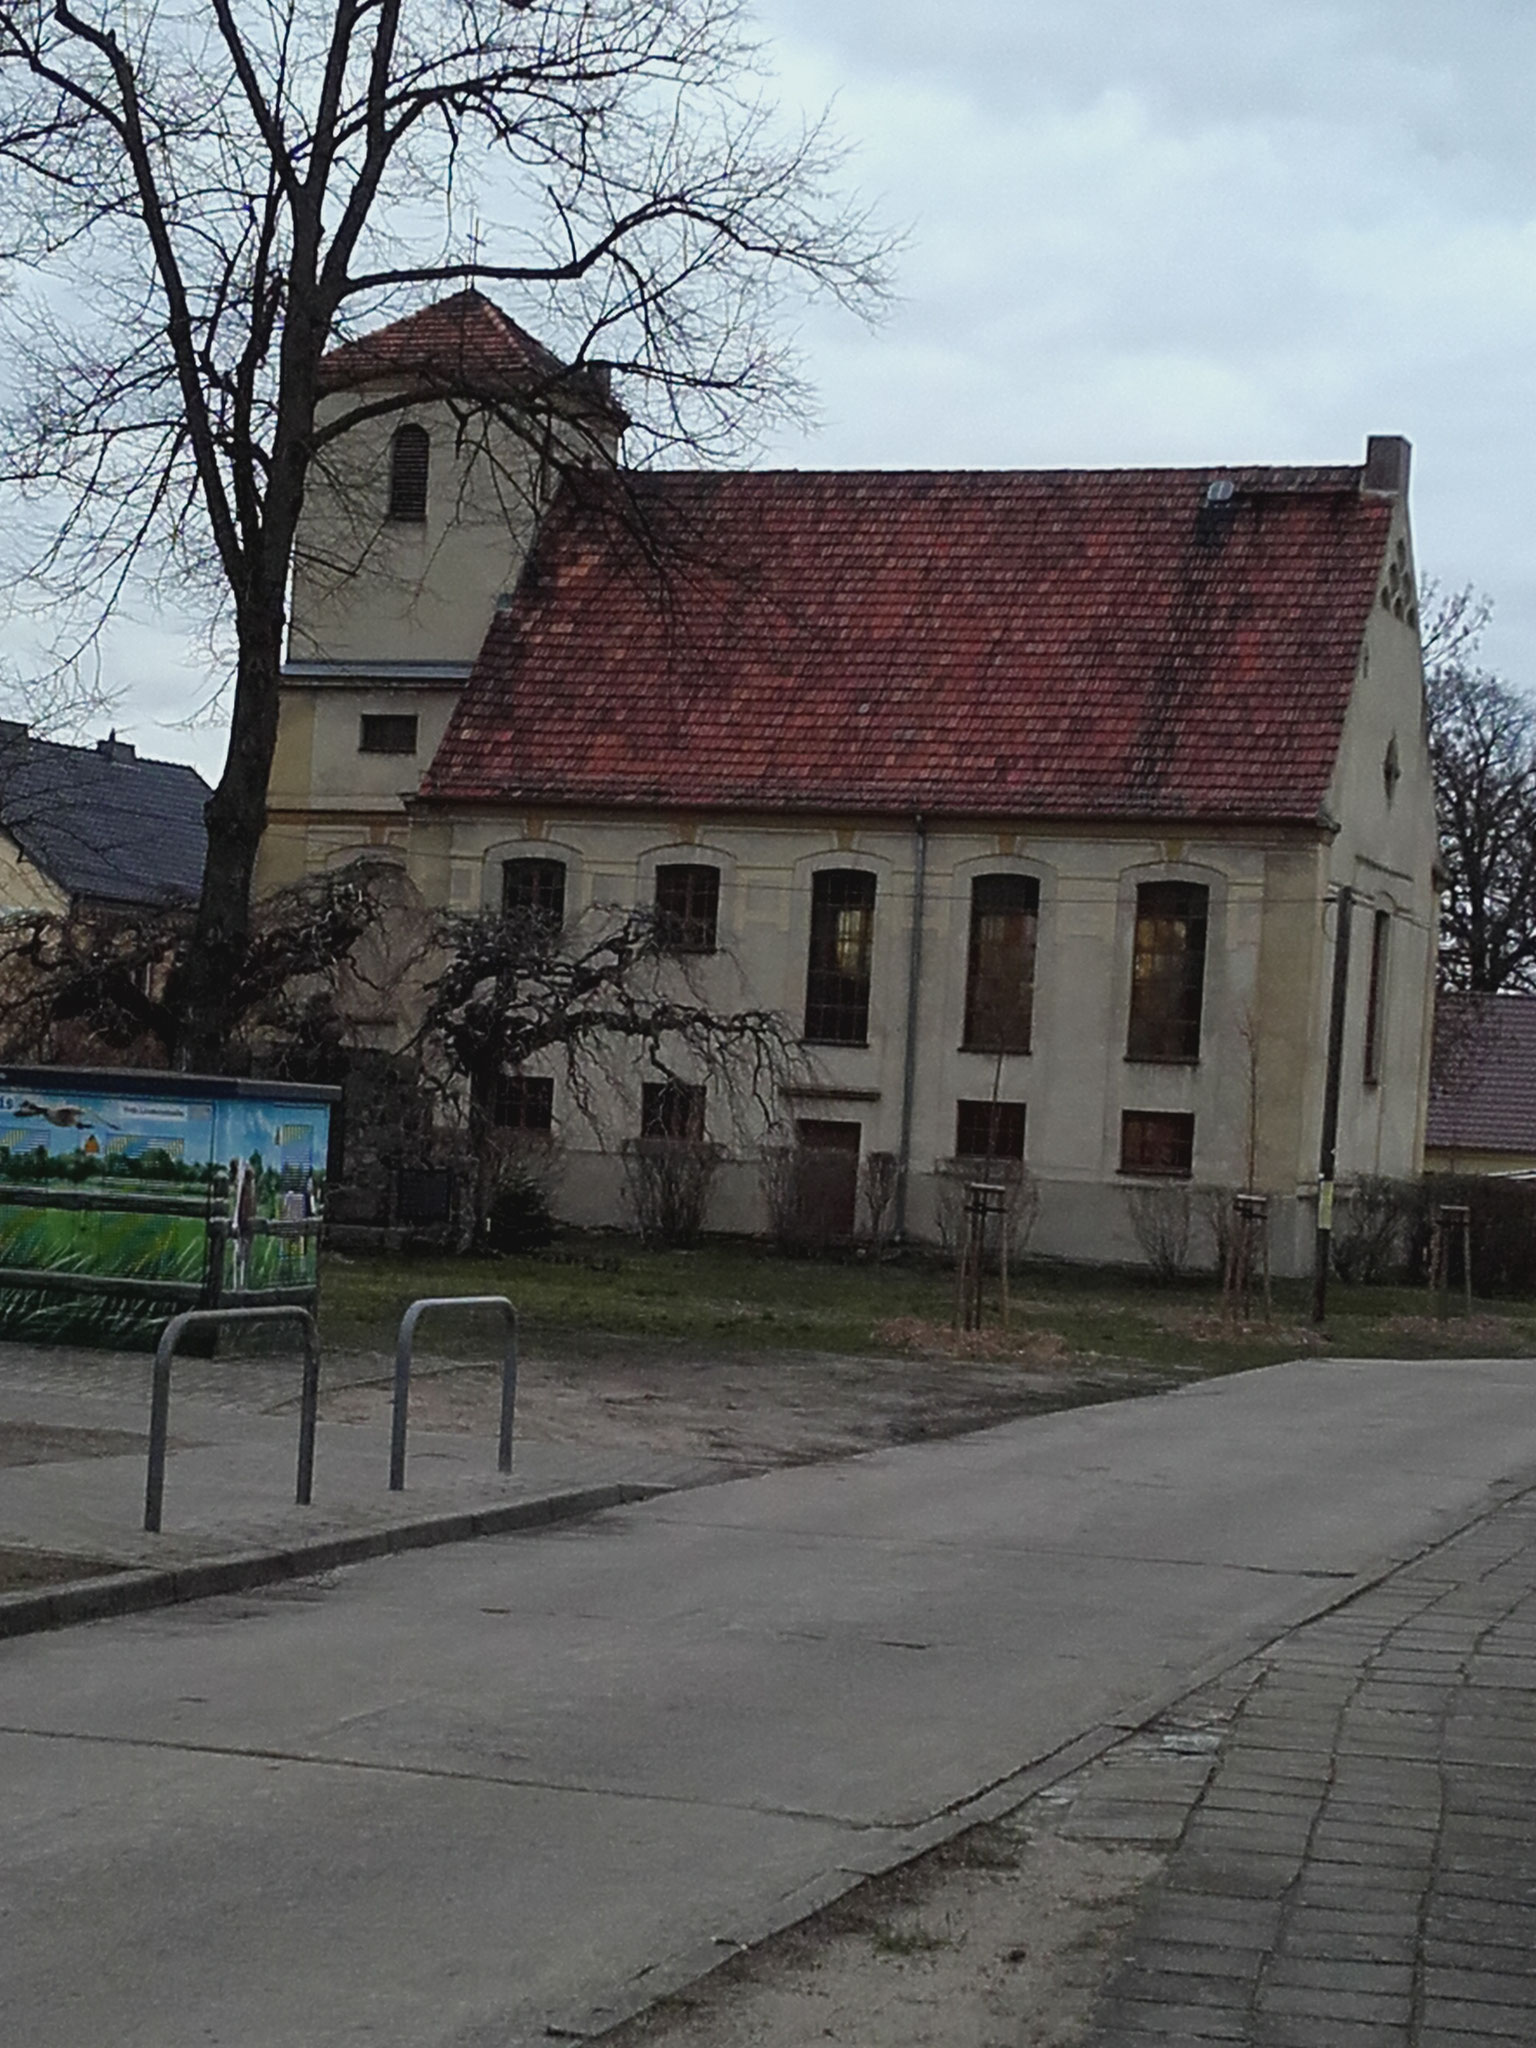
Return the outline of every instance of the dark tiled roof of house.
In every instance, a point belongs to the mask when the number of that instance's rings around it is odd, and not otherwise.
[[[0,726],[0,822],[29,860],[70,897],[121,905],[190,904],[200,892],[206,849],[204,807],[212,791],[190,766],[141,758],[130,745],[113,739],[82,748],[38,740],[17,726]]]
[[[1426,1142],[1432,1148],[1536,1154],[1536,995],[1442,994],[1437,1003]]]
[[[423,393],[526,399],[531,390],[569,397],[574,395],[623,420],[594,373],[571,369],[482,293],[467,289],[327,352],[320,364],[321,391],[356,389],[374,383],[403,381],[420,387]]]
[[[512,606],[497,617],[422,792],[440,800],[1025,815],[1315,820],[1325,797],[1385,548],[1392,501],[1362,488],[1359,468],[995,473],[787,473],[623,475],[567,492],[549,519]],[[1209,485],[1223,476],[1236,486],[1229,504],[1206,506]]]

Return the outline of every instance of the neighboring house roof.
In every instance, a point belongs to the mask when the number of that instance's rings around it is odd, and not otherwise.
[[[1536,995],[1442,994],[1437,1001],[1426,1138],[1426,1145],[1438,1149],[1536,1154]]]
[[[1070,472],[628,474],[565,486],[509,608],[498,615],[421,792],[441,801],[716,807],[1021,816],[1317,820],[1333,769],[1393,512],[1392,497],[1363,487],[1360,468]],[[1211,484],[1233,485],[1229,501],[1207,503]]]
[[[404,381],[421,386],[422,393],[527,399],[531,390],[569,394],[574,391],[622,424],[625,418],[609,397],[598,367],[572,370],[483,294],[471,288],[327,352],[318,369],[322,392],[359,388],[372,383]]]
[[[206,848],[204,808],[212,792],[197,771],[186,765],[139,758],[134,747],[113,737],[90,746],[70,746],[34,739],[22,725],[0,723],[0,822],[29,861],[71,898],[134,906],[191,904],[200,893]]]

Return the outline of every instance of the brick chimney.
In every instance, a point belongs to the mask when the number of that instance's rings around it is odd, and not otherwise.
[[[1405,437],[1390,435],[1373,435],[1368,437],[1365,462],[1362,478],[1362,490],[1397,496],[1407,496],[1411,463],[1411,444]]]

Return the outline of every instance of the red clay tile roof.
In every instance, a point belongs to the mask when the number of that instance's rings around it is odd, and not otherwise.
[[[1536,996],[1453,993],[1438,997],[1426,1140],[1434,1148],[1536,1154]]]
[[[371,383],[410,379],[427,391],[487,397],[525,397],[532,386],[567,390],[579,378],[585,397],[618,416],[618,411],[590,373],[572,371],[483,294],[471,288],[327,352],[320,365],[320,390],[357,389]]]
[[[511,609],[498,616],[421,792],[427,798],[476,802],[1069,816],[1315,820],[1327,789],[1387,536],[1392,501],[1361,491],[1359,469],[1316,470],[622,475],[556,505]],[[1226,510],[1203,511],[1208,483],[1224,473],[1237,488]]]

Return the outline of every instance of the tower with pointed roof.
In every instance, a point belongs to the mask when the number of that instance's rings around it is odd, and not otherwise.
[[[315,451],[297,543],[280,722],[259,885],[269,889],[368,845],[398,852],[404,848],[403,802],[431,760],[497,607],[515,587],[540,518],[562,474],[575,463],[614,464],[625,423],[599,372],[565,365],[482,293],[468,289],[334,349],[322,362]]]

